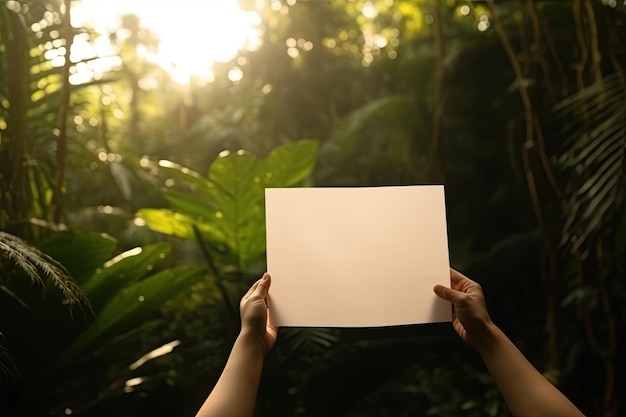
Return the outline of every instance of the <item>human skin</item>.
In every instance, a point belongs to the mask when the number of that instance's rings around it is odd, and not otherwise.
[[[450,269],[451,287],[435,286],[434,290],[437,295],[453,305],[452,325],[461,339],[476,350],[482,358],[513,415],[520,417],[585,417],[567,398],[536,370],[504,333],[492,322],[485,305],[484,297],[481,286],[455,270]],[[240,304],[241,320],[241,329],[223,372],[214,388],[195,417],[249,417],[253,415],[264,359],[276,341],[277,328],[269,325],[268,293],[271,283],[270,274],[264,274],[243,297]]]
[[[583,413],[541,374],[530,363],[511,341],[492,321],[486,308],[483,292],[481,286],[455,270],[451,269],[451,289],[437,284],[433,290],[439,297],[453,304],[452,324],[459,337],[479,353],[512,414],[521,417],[584,417]]]
[[[226,365],[216,385],[195,417],[249,417],[253,415],[264,359],[275,343],[277,335],[277,328],[269,325],[268,302],[268,293],[272,278],[267,273],[255,283],[243,297],[240,304],[241,324],[241,330],[236,340]]]

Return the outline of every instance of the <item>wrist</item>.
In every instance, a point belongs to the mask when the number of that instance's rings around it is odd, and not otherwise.
[[[259,353],[264,357],[268,354],[267,349],[263,336],[259,335],[257,331],[251,327],[243,326],[241,329],[237,339],[238,342],[255,351]]]
[[[492,353],[497,347],[500,342],[503,333],[493,322],[485,323],[484,329],[482,329],[480,336],[474,346],[479,355],[483,357]]]

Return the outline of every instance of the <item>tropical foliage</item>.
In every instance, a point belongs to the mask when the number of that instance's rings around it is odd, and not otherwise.
[[[104,34],[70,25],[73,1],[65,0],[0,0],[0,415],[192,415],[216,381],[238,329],[237,301],[248,285],[265,270],[264,188],[268,187],[445,184],[451,263],[483,284],[492,317],[540,370],[588,414],[609,417],[623,414],[623,332],[626,315],[625,83],[626,5],[614,0],[426,0],[238,1],[242,8],[258,12],[262,25],[260,45],[214,67],[214,80],[179,84],[149,56],[159,48],[158,35],[143,27],[140,16],[124,16],[117,31]],[[478,358],[458,340],[448,325],[379,329],[281,329],[278,343],[267,362],[259,399],[259,416],[508,415],[503,402]],[[72,54],[75,41],[97,44],[107,38],[113,56]],[[191,38],[195,53],[203,54],[202,33]],[[236,69],[241,76],[231,81],[228,74]]]
[[[232,153],[225,151],[210,166],[207,177],[168,161],[159,161],[158,165],[167,186],[163,194],[172,209],[140,209],[137,214],[153,230],[184,239],[199,240],[202,244],[209,243],[222,262],[235,267],[238,272],[255,272],[261,270],[265,253],[265,227],[264,192],[265,188],[287,187],[301,184],[312,173],[317,153],[318,142],[309,140],[290,143],[275,149],[263,160],[243,150]]]

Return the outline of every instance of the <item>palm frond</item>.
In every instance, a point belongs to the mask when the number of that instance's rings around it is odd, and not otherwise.
[[[5,214],[0,220],[5,226],[10,219],[20,221],[31,217],[48,219],[50,212],[49,190],[55,189],[55,173],[59,164],[57,160],[58,124],[64,114],[78,106],[75,102],[66,110],[67,104],[63,103],[64,73],[63,69],[64,51],[71,43],[64,31],[63,22],[65,16],[61,9],[61,2],[30,1],[26,2],[0,2],[0,115],[0,122],[7,126],[0,134],[0,214]],[[85,87],[88,83],[71,86],[72,90]],[[74,70],[79,63],[71,63]],[[93,80],[97,84],[103,80]]]
[[[335,329],[323,328],[292,328],[284,331],[281,337],[283,341],[285,351],[288,356],[295,355],[302,357],[309,357],[318,355],[330,348],[338,342],[337,333]]]
[[[569,185],[566,191],[569,197],[567,214],[561,244],[570,245],[572,250],[581,249],[594,233],[608,230],[623,213],[624,192],[626,191],[626,93],[624,87],[624,75],[619,73],[608,76],[603,80],[579,91],[561,102],[556,108],[557,114],[566,121],[564,130],[566,138],[564,144],[566,148],[560,159],[561,166],[570,176]]]
[[[417,126],[421,125],[421,119],[415,112],[415,107],[410,98],[403,95],[389,95],[366,103],[353,110],[337,122],[328,139],[322,145],[315,174],[315,184],[326,186],[375,185],[386,185],[414,182],[419,175],[422,163],[416,164],[416,149],[414,149],[413,134]]]
[[[71,305],[77,305],[82,309],[89,306],[89,303],[83,294],[81,289],[72,278],[65,268],[59,262],[30,245],[21,239],[13,235],[4,232],[0,232],[0,257],[3,257],[26,273],[33,283],[45,288],[44,278],[49,279],[62,293],[67,301]]]
[[[9,353],[8,349],[3,345],[2,340],[3,336],[0,331],[0,381],[6,378],[16,379],[22,376],[19,368],[12,357]]]

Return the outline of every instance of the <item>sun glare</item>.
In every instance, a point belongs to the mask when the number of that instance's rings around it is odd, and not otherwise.
[[[134,14],[138,16],[143,27],[153,32],[160,40],[158,52],[152,59],[169,72],[174,79],[181,83],[188,83],[191,77],[199,77],[206,80],[212,80],[212,66],[217,62],[224,62],[233,59],[240,50],[245,48],[252,49],[258,47],[260,43],[259,25],[260,18],[257,12],[244,12],[237,6],[237,0],[171,0],[167,1],[143,0],[82,0],[73,2],[72,11],[72,22],[74,26],[90,26],[103,35],[102,43],[108,41],[108,33],[114,32],[120,28],[120,17],[125,14]],[[98,46],[96,41],[96,54],[100,56],[110,54],[111,47],[106,45]],[[87,49],[85,42],[78,39],[72,52],[76,49],[78,55]]]

